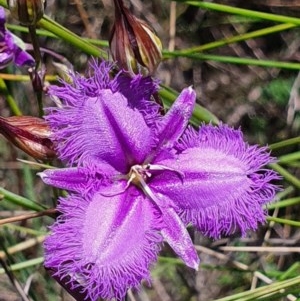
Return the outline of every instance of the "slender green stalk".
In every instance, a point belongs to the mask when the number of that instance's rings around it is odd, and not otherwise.
[[[294,185],[298,188],[300,189],[300,180],[296,177],[290,173],[284,168],[278,164],[277,163],[273,163],[269,165],[272,168],[276,171],[287,181]]]
[[[29,209],[36,211],[41,211],[45,210],[45,207],[33,201],[26,198],[13,193],[1,187],[0,188],[0,196],[4,197],[6,200],[16,205],[18,205],[24,208]]]
[[[183,2],[190,5],[199,7],[203,9],[206,9],[218,11],[225,13],[233,14],[247,17],[257,19],[262,19],[275,22],[285,23],[289,23],[297,25],[300,25],[300,18],[291,17],[282,15],[268,13],[251,10],[239,8],[231,6],[214,3],[210,2],[198,1],[193,1],[175,0],[178,2]]]
[[[25,164],[22,164],[22,169],[24,181],[24,193],[26,197],[35,202],[37,201],[36,196],[36,194],[34,190],[34,177],[36,177],[36,174],[33,175],[32,169],[31,169],[29,165]]]
[[[32,83],[35,93],[38,105],[39,112],[39,116],[42,117],[43,115],[43,87],[44,77],[42,63],[40,48],[38,39],[36,33],[36,26],[34,25],[29,25],[28,27],[33,47],[34,56],[35,60],[35,66],[33,71],[32,72]]]
[[[279,280],[285,280],[293,275],[295,275],[299,274],[300,264],[299,260],[298,262],[296,262],[290,266],[288,270],[287,269],[284,273],[283,272],[279,278]]]
[[[11,223],[6,223],[8,224],[1,225],[1,227],[7,228],[12,231],[17,231],[21,233],[23,235],[31,235],[36,236],[45,235],[48,233],[44,231],[41,231],[33,229],[27,227],[19,226],[15,224]]]
[[[9,267],[11,271],[15,271],[20,270],[34,266],[42,264],[44,262],[44,258],[43,257],[40,257],[36,258],[22,262],[15,264],[14,264]],[[0,268],[0,274],[4,274],[5,272],[6,271],[2,268]]]
[[[300,151],[292,153],[285,155],[281,156],[277,159],[280,161],[278,162],[282,164],[287,163],[298,160],[300,159]]]
[[[197,52],[201,52],[214,49],[222,46],[227,45],[238,42],[263,36],[279,32],[296,27],[298,26],[294,24],[280,24],[278,25],[277,25],[265,28],[251,32],[222,39],[209,43],[177,51],[177,53],[186,54],[192,54]]]
[[[9,92],[6,85],[5,81],[0,77],[0,92],[4,95],[5,95],[6,100],[13,114],[18,116],[22,115],[22,113],[19,107],[14,99]]]
[[[268,285],[244,292],[236,294],[223,298],[215,300],[216,301],[244,301],[257,300],[257,298],[269,295],[270,294],[279,293],[279,295],[282,291],[280,290],[291,288],[295,286],[300,285],[300,276],[294,278],[279,282],[276,282]]]
[[[109,45],[107,40],[102,40],[86,38],[80,38],[83,40],[92,44],[96,46],[104,47],[108,47]],[[20,25],[12,24],[6,24],[7,28],[13,31],[23,32],[25,33],[29,33],[29,32],[28,28]],[[53,33],[47,30],[41,29],[36,29],[36,34],[45,37],[49,37],[53,38],[58,39],[59,37]]]
[[[278,192],[275,197],[275,200],[280,201],[278,200],[282,200],[286,198],[291,194],[295,192],[295,187],[291,185],[287,187],[281,191]]]
[[[299,221],[295,221],[287,219],[285,219],[274,217],[268,216],[267,219],[269,221],[274,221],[274,222],[288,225],[293,226],[300,227],[300,223]]]
[[[296,198],[291,198],[277,202],[267,205],[266,204],[266,208],[270,210],[271,209],[279,208],[283,208],[295,205],[298,205],[300,202],[300,197],[294,197]]]
[[[31,79],[29,75],[12,74],[4,73],[0,73],[0,79],[4,80],[13,81],[30,81]],[[58,80],[58,76],[56,75],[46,75],[45,78],[46,81],[56,81]]]
[[[269,60],[261,60],[249,58],[244,58],[228,56],[224,56],[207,54],[197,53],[199,54],[184,54],[178,51],[164,51],[163,54],[164,59],[175,57],[187,57],[195,60],[216,61],[226,63],[237,64],[248,65],[252,65],[264,67],[278,68],[296,70],[300,70],[300,63],[296,63],[284,62]]]
[[[289,146],[293,145],[298,144],[300,143],[300,136],[298,137],[296,137],[285,140],[272,144],[271,143],[268,147],[272,150],[273,150]]]
[[[96,47],[90,43],[80,37],[59,24],[53,20],[46,16],[44,16],[38,23],[38,25],[45,29],[54,34],[63,40],[64,40],[75,46],[79,49],[90,55],[97,57],[101,57],[105,59],[109,58],[108,57],[107,53]]]
[[[34,56],[36,63],[36,69],[39,69],[41,62],[41,56],[39,42],[36,33],[36,29],[35,25],[33,25],[28,27],[30,36],[32,41]]]

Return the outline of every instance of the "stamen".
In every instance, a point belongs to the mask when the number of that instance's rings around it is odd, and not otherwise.
[[[182,181],[183,182],[184,177],[184,173],[177,170],[163,165],[155,164],[148,164],[144,167],[146,170],[161,171],[165,170],[169,171],[174,172],[178,174]]]
[[[158,200],[152,192],[150,188],[146,183],[146,179],[151,177],[152,175],[150,171],[161,171],[166,170],[177,173],[182,181],[183,183],[184,175],[184,174],[172,168],[163,165],[159,165],[155,164],[154,165],[148,164],[144,165],[135,165],[131,167],[130,171],[127,176],[128,180],[126,185],[124,189],[116,193],[106,193],[100,192],[100,194],[106,197],[111,197],[122,194],[123,193],[128,189],[131,183],[141,188],[144,192],[151,200],[157,204]]]

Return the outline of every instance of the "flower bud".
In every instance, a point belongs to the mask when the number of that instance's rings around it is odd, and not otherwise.
[[[12,16],[22,24],[25,25],[35,25],[42,17],[44,13],[45,4],[45,0],[7,0],[8,5]]]
[[[51,132],[46,122],[42,119],[36,117],[28,116],[14,116],[5,118],[0,116],[0,133],[8,139],[12,143],[17,147],[36,159],[41,160],[47,160],[55,158],[56,154],[51,140],[50,139]]]
[[[129,71],[132,75],[141,72],[145,74],[153,74],[161,60],[162,56],[162,45],[160,40],[149,25],[134,16],[124,5],[122,0],[114,0],[115,6],[115,22],[111,34],[109,43],[113,59],[116,61],[120,68]]]

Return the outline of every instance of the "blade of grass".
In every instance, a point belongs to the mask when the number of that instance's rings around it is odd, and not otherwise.
[[[39,257],[37,258],[36,258],[22,262],[16,264],[10,265],[10,269],[11,271],[15,271],[25,269],[29,267],[30,267],[42,264],[44,262],[44,258],[43,257]],[[0,274],[4,274],[5,272],[5,271],[2,267],[0,270]]]
[[[264,207],[267,208],[269,210],[277,208],[283,208],[295,205],[298,205],[300,202],[300,197],[293,197],[295,198],[291,198],[284,200],[282,200],[278,202],[267,205]]]
[[[0,82],[1,80],[18,81],[29,81],[31,80],[29,76],[29,75],[12,74],[4,73],[0,73]],[[54,81],[58,80],[58,76],[54,75],[46,75],[45,78],[46,81]],[[1,83],[0,85],[1,87]]]
[[[24,208],[29,209],[36,211],[41,211],[46,209],[46,207],[26,198],[13,193],[1,187],[0,188],[0,200],[2,196],[3,197],[8,201],[16,205],[18,205]]]
[[[18,116],[22,115],[22,113],[18,105],[14,99],[9,92],[6,85],[4,80],[1,77],[0,79],[0,93],[5,96],[7,102],[13,114]]]
[[[46,16],[44,16],[38,23],[38,25],[44,29],[45,29],[61,38],[61,39],[66,41],[75,46],[79,49],[83,51],[87,54],[97,57],[102,57],[100,58],[107,59],[108,57],[107,52],[102,50],[101,49],[96,47],[87,41],[78,36],[64,27],[53,20]]]
[[[6,252],[2,251],[0,251],[0,257],[1,259],[5,259],[7,255],[8,254],[12,254],[23,251],[34,246],[38,244],[40,244],[44,241],[46,236],[44,235],[33,238],[31,238],[24,241],[8,248],[7,248]]]
[[[296,137],[285,140],[275,143],[269,145],[268,147],[272,150],[273,150],[289,146],[296,144],[299,144],[300,142],[300,136],[298,137]]]
[[[300,223],[299,221],[295,221],[287,219],[285,219],[274,217],[268,216],[267,219],[269,221],[273,221],[277,223],[284,224],[292,226],[300,227]]]
[[[109,45],[107,40],[100,40],[85,38],[80,38],[96,46],[104,47],[108,47]],[[10,30],[20,32],[29,33],[29,32],[28,28],[20,25],[12,24],[6,24],[7,28]],[[41,29],[37,29],[36,32],[36,34],[44,37],[49,37],[57,39],[59,37],[53,33],[47,30]]]
[[[242,301],[255,300],[260,297],[265,296],[271,293],[276,293],[276,292],[280,293],[280,291],[284,289],[292,288],[292,287],[300,284],[300,276],[287,280],[279,282],[276,282],[268,285],[244,292],[232,295],[224,298],[214,300],[217,301],[238,301],[236,300]]]
[[[276,163],[269,164],[269,166],[276,171],[287,181],[295,186],[299,189],[300,189],[300,180],[289,172],[284,168],[278,164],[277,163]]]
[[[300,151],[292,153],[285,155],[281,155],[283,156],[278,157],[279,163],[283,164],[298,160],[300,159]]]
[[[278,25],[277,25],[265,28],[251,32],[222,39],[209,43],[189,48],[188,49],[178,50],[177,53],[186,54],[192,54],[197,52],[201,52],[214,49],[223,46],[242,41],[259,37],[266,35],[267,35],[297,27],[297,25],[293,24],[280,24]]]
[[[183,2],[186,4],[198,7],[203,9],[207,9],[211,10],[218,11],[225,13],[233,14],[247,17],[257,19],[262,19],[275,22],[285,23],[289,23],[297,25],[300,25],[300,18],[291,17],[282,15],[275,14],[256,11],[252,10],[244,9],[232,6],[215,3],[210,2],[198,1],[193,1],[175,0],[178,2]]]
[[[278,68],[294,70],[300,70],[300,63],[283,62],[271,60],[261,60],[250,58],[244,58],[228,56],[215,55],[198,53],[199,54],[184,54],[178,51],[163,51],[163,58],[166,59],[174,57],[185,57],[190,58],[196,60],[211,61],[215,61],[225,63],[237,64],[248,65],[252,65],[264,67]]]

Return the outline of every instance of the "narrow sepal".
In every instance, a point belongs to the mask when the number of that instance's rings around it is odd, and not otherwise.
[[[180,258],[184,261],[186,265],[197,270],[199,265],[199,258],[195,249],[192,241],[189,235],[185,226],[173,208],[167,207],[162,210],[162,214],[163,226],[161,232],[165,240],[171,247]]]

